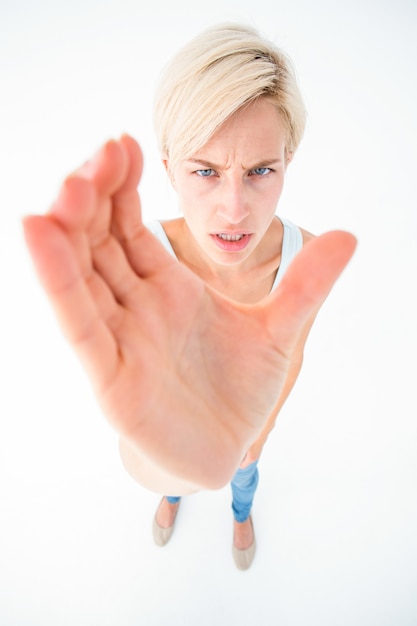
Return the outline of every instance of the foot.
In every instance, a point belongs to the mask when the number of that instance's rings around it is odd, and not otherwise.
[[[173,526],[175,521],[176,516],[179,508],[180,502],[173,504],[169,503],[165,496],[162,500],[156,513],[156,521],[158,525],[162,528],[169,528]]]
[[[247,570],[251,565],[255,555],[256,548],[256,544],[252,520],[250,516],[246,521],[241,523],[234,521],[233,557],[237,568],[241,570]]]
[[[242,522],[238,522],[234,519],[234,547],[239,550],[245,550],[252,546],[254,539],[254,532],[252,522],[250,516],[246,521]]]
[[[163,497],[158,508],[153,521],[152,530],[155,543],[159,546],[165,546],[170,539],[174,530],[175,521],[180,503],[172,504],[167,501],[166,497]]]

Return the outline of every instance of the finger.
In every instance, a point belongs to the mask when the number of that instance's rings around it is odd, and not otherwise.
[[[137,188],[143,170],[143,159],[141,149],[135,140],[126,134],[117,142],[111,141],[106,144],[91,162],[82,167],[67,183],[71,183],[75,177],[80,177],[89,182],[96,196],[94,211],[91,215],[83,214],[88,236],[88,244],[91,249],[92,264],[119,301],[129,307],[137,300],[136,292],[140,287],[137,278],[148,274],[144,269],[144,264],[155,270],[155,263],[158,256],[154,251],[154,242],[149,238],[147,229],[142,224],[140,201]],[[149,243],[143,243],[143,236],[150,241],[152,249],[148,251]],[[81,225],[83,217],[77,217],[77,226]]]
[[[109,223],[109,203],[105,201],[123,184],[128,170],[128,158],[124,149],[115,141],[111,140],[104,145],[91,160],[74,172],[64,181],[56,202],[52,206],[48,214],[56,219],[68,230],[84,230],[89,226],[91,231],[95,232],[92,224],[96,222],[96,229],[100,230],[100,222]],[[74,179],[88,181],[90,185],[83,185],[85,200],[77,205],[72,205],[61,198],[65,196],[67,185],[71,186]],[[104,206],[100,207],[105,215],[101,215],[95,203],[90,200],[93,196],[101,200]]]
[[[143,168],[143,158],[141,150],[139,146],[135,140],[127,135],[125,135],[119,140],[128,157],[129,167],[123,184],[113,196],[112,219],[112,223],[111,228],[114,235],[123,243],[126,239],[130,239],[143,229],[140,198],[137,189],[141,176]]]
[[[125,250],[116,237],[110,232],[108,236],[92,243],[91,251],[94,269],[113,294],[117,302],[129,309],[134,309],[136,303],[141,302],[145,287],[140,278],[130,263]]]
[[[24,231],[27,244],[40,280],[56,313],[60,325],[66,337],[73,347],[91,376],[94,385],[101,389],[105,388],[113,378],[118,366],[118,356],[117,343],[109,328],[100,315],[85,278],[81,275],[79,265],[67,235],[60,225],[50,217],[42,216],[29,216],[24,219]]]
[[[171,256],[160,243],[146,228],[142,221],[140,197],[137,191],[137,187],[142,173],[143,165],[142,151],[136,141],[128,135],[124,135],[119,141],[128,155],[129,169],[123,185],[113,196],[112,231],[124,249],[131,265],[139,276],[146,278],[170,266],[173,260]]]
[[[89,225],[88,232],[90,240],[92,246],[99,245],[111,235],[113,218],[114,197],[125,185],[127,180],[130,176],[130,157],[121,142],[109,141],[102,149],[94,160],[94,164],[91,167],[87,166],[87,176],[94,188],[97,200],[93,218]],[[81,174],[84,175],[84,169]]]
[[[82,177],[72,176],[64,182],[54,206],[56,211],[51,214],[54,219],[57,212],[71,217],[66,220],[65,233],[78,267],[80,278],[88,284],[92,298],[96,305],[99,316],[114,329],[114,321],[117,321],[117,303],[124,301],[125,294],[135,290],[138,279],[128,262],[122,248],[109,232],[94,244],[90,239],[88,231],[88,226],[100,201],[97,197],[96,188],[90,180]],[[73,219],[69,228],[69,219]]]
[[[134,138],[127,134],[123,134],[119,141],[119,144],[124,150],[128,158],[129,168],[125,178],[123,186],[117,191],[117,195],[121,195],[137,190],[137,188],[141,178],[143,170],[143,154],[141,148]]]
[[[331,231],[309,241],[291,263],[276,291],[267,299],[266,303],[268,308],[267,325],[269,329],[278,339],[278,343],[284,352],[293,348],[300,334],[314,314],[318,311],[330,292],[334,284],[351,258],[355,250],[357,242],[355,237],[349,233],[341,231]]]
[[[121,233],[123,227],[131,231],[135,231],[143,229],[141,218],[140,200],[137,190],[143,167],[143,159],[141,149],[135,140],[126,134],[117,142],[124,157],[121,163],[123,176],[118,179],[119,185],[111,196],[100,195],[100,185],[96,188],[97,202],[97,215],[89,229],[89,235],[93,265],[95,269],[114,294],[118,302],[130,307],[132,303],[138,300],[137,291],[141,288],[137,273],[131,264]],[[111,143],[107,148],[108,152],[114,147]],[[123,214],[120,218],[119,207],[122,207]]]
[[[142,167],[141,152],[134,139],[129,141],[138,147],[131,164],[130,155],[120,142],[108,141],[93,159],[67,178],[62,186],[58,197],[51,210],[50,214],[64,226],[80,266],[81,276],[88,280],[90,289],[94,289],[94,293],[100,316],[110,324],[115,314],[113,310],[112,294],[117,302],[126,304],[134,297],[138,284],[138,278],[131,266],[122,247],[111,231],[113,206],[113,194],[132,192],[132,200],[137,193],[136,188]]]

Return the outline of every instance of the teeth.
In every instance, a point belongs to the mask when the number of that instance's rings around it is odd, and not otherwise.
[[[216,235],[223,240],[228,241],[238,241],[243,238],[244,235],[235,235],[221,234]]]

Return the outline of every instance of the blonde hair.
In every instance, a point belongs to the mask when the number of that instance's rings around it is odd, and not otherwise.
[[[159,148],[164,158],[169,158],[171,167],[180,160],[187,159],[204,146],[225,121],[242,107],[261,97],[265,97],[275,105],[286,126],[287,132],[287,152],[294,153],[300,143],[305,127],[306,113],[303,101],[298,87],[292,62],[284,52],[265,39],[253,28],[236,24],[225,24],[210,28],[192,40],[177,53],[163,71],[155,96],[154,107],[154,122]]]

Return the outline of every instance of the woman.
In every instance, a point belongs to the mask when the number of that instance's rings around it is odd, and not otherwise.
[[[305,123],[305,110],[289,60],[281,51],[263,39],[252,29],[228,25],[208,30],[182,49],[165,70],[156,99],[156,129],[166,169],[178,194],[182,218],[150,226],[153,232],[173,255],[220,293],[244,303],[255,303],[269,294],[277,285],[287,265],[312,235],[276,217],[275,212],[283,186],[285,173],[303,134]],[[245,569],[251,565],[256,545],[250,512],[258,479],[257,462],[280,409],[295,382],[301,367],[304,344],[311,324],[310,318],[298,341],[281,394],[261,433],[249,448],[232,481],[234,525],[233,553],[237,567]],[[155,541],[163,546],[170,538],[179,504],[179,497],[167,497],[160,504],[153,527]]]
[[[159,545],[165,545],[172,533],[181,495],[221,487],[231,479],[234,520],[233,553],[237,567],[247,569],[253,560],[256,544],[250,512],[258,478],[257,465],[263,446],[300,371],[304,345],[316,313],[354,250],[355,238],[339,231],[316,238],[275,215],[287,168],[303,134],[306,113],[287,57],[251,29],[228,24],[208,30],[184,48],[167,68],[156,97],[155,121],[163,161],[178,197],[183,217],[143,227],[137,188],[142,166],[141,150],[130,136],[106,144],[96,157],[67,179],[48,215],[25,219],[26,236],[38,273],[68,338],[87,369],[104,412],[120,434],[120,451],[125,467],[136,480],[154,491],[165,493],[154,519],[154,538]]]

